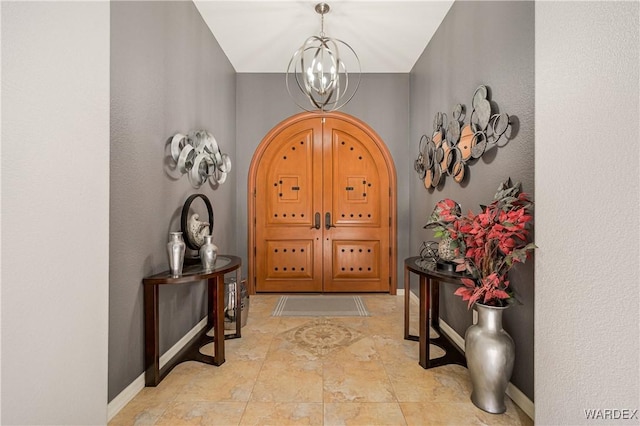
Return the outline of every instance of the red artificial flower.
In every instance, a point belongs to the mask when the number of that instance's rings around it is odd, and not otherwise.
[[[513,185],[509,179],[500,185],[492,203],[483,207],[477,215],[470,211],[463,216],[457,203],[449,198],[438,202],[430,218],[430,224],[436,224],[436,236],[448,236],[458,244],[454,251],[458,257],[455,261],[457,272],[466,272],[471,278],[462,278],[463,285],[455,291],[470,307],[477,302],[501,307],[505,301],[511,298],[507,276],[514,263],[524,263],[536,246],[532,243],[527,243],[529,232],[526,227],[534,220],[530,212],[532,204],[527,194],[521,192],[520,183]]]

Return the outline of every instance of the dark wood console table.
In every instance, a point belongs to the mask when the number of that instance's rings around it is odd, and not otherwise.
[[[415,262],[422,258],[416,256],[405,259],[404,282],[405,297],[404,320],[404,339],[419,341],[419,364],[426,369],[449,364],[458,364],[466,367],[466,359],[460,350],[446,335],[441,332],[439,322],[439,283],[446,282],[462,284],[460,280],[463,276],[457,273],[444,271],[436,269],[434,263],[432,268],[428,267],[424,269]],[[419,336],[410,335],[409,331],[410,313],[410,273],[418,274],[420,283],[419,298]],[[445,352],[444,356],[431,360],[429,356],[429,343],[440,346]],[[438,334],[439,338],[430,338],[428,326],[429,320],[429,309],[431,309],[431,326]]]
[[[182,275],[175,277],[167,271],[147,277],[143,279],[144,293],[145,339],[145,386],[157,386],[164,377],[178,364],[184,361],[193,360],[217,366],[225,363],[224,340],[241,337],[241,293],[240,289],[241,275],[241,259],[235,256],[227,255],[219,255],[216,260],[215,267],[212,271],[203,271],[201,264],[185,266]],[[199,282],[207,280],[208,300],[208,315],[207,326],[188,342],[183,349],[179,352],[160,369],[159,360],[159,286],[164,285],[179,285]],[[235,302],[236,312],[236,327],[235,334],[224,335],[224,275],[236,270],[236,298]],[[200,353],[201,347],[214,341],[214,357]],[[207,336],[207,332],[213,327],[214,337]]]

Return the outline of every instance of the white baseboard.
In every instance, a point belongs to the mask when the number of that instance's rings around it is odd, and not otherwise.
[[[162,355],[159,360],[159,365],[162,369],[170,359],[174,356],[194,337],[203,329],[206,327],[208,317],[205,317],[197,324],[175,344],[166,352]]]
[[[107,407],[108,421],[110,421],[145,387],[145,374],[143,373],[134,380],[134,381],[121,392],[110,402],[109,402]]]
[[[532,419],[534,419],[535,408],[533,402],[518,388],[511,383],[509,383],[507,387],[506,393],[516,405],[517,405]],[[464,351],[465,349],[465,339],[461,336],[451,327],[444,321],[440,318],[440,330],[444,333],[459,347]],[[419,302],[419,297],[411,291],[410,296],[411,301]],[[404,288],[402,291],[404,295]]]
[[[518,388],[511,383],[509,383],[507,387],[506,394],[510,397],[512,401],[522,409],[524,413],[528,415],[532,420],[534,419],[535,411],[534,403]]]
[[[128,386],[110,402],[108,404],[108,421],[110,421],[137,395],[145,386],[145,374],[144,372],[139,376]],[[174,356],[194,337],[203,329],[207,326],[207,317],[205,317],[187,333],[166,352],[159,359],[160,369]]]
[[[449,337],[457,346],[461,348],[464,353],[465,350],[465,342],[464,338],[460,336],[457,332],[444,321],[440,318],[440,327],[441,331]]]

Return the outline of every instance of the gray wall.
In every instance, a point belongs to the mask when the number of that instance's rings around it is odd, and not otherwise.
[[[362,120],[375,130],[387,146],[393,158],[397,174],[398,224],[398,285],[402,288],[402,262],[409,252],[409,183],[412,160],[409,156],[408,137],[409,75],[405,74],[364,74],[358,91],[353,99],[341,110]],[[255,150],[265,135],[280,122],[290,116],[302,112],[290,98],[286,90],[284,74],[261,74],[239,73],[237,77],[237,180],[236,184],[237,198],[237,254],[243,257],[243,264],[246,273],[247,259],[247,182],[249,167]]]
[[[535,351],[536,425],[639,424],[638,416],[630,420],[615,419],[587,420],[585,410],[601,409],[640,410],[640,179],[638,173],[640,169],[640,4],[636,2],[536,2],[536,139],[537,237],[536,276]],[[594,177],[594,169],[603,176]]]
[[[466,124],[472,109],[471,100],[475,90],[481,83],[489,87],[491,100],[496,103],[500,111],[516,117],[519,123],[519,130],[513,139],[505,146],[486,153],[483,157],[469,166],[467,176],[461,185],[446,177],[441,188],[426,190],[415,172],[411,177],[411,246],[414,255],[422,241],[434,240],[433,233],[422,228],[437,201],[449,197],[460,203],[464,212],[471,209],[477,212],[480,204],[490,202],[498,185],[508,177],[522,182],[524,192],[534,195],[534,2],[484,2],[455,2],[411,72],[410,135],[413,149],[411,155],[415,158],[421,134],[431,135],[433,131],[433,118],[436,112],[444,112],[451,120],[453,107],[459,103],[464,104],[467,110]],[[511,275],[511,283],[521,303],[505,311],[505,327],[516,343],[516,357],[512,383],[533,400],[533,335],[534,287],[533,260],[515,268]],[[462,336],[471,322],[472,316],[465,302],[453,294],[456,288],[454,284],[442,284],[441,295],[441,317]],[[417,280],[411,284],[417,293]]]
[[[106,423],[108,324],[109,170],[109,6],[107,2],[2,2],[2,163],[1,167],[2,241],[2,262],[1,425],[36,424],[85,425]]]
[[[229,152],[235,164],[235,72],[192,2],[111,2],[111,167],[110,232],[109,395],[110,401],[144,372],[143,295],[141,281],[144,276],[167,269],[166,245],[169,230],[179,230],[180,211],[187,197],[193,193],[204,193],[212,202],[215,213],[214,240],[222,253],[236,253],[235,218],[235,172],[231,173],[226,183],[216,188],[207,183],[198,190],[191,187],[186,177],[176,176],[167,161],[166,142],[174,133],[206,128],[215,136],[223,152]],[[160,351],[165,352],[205,316],[204,283],[160,290]]]

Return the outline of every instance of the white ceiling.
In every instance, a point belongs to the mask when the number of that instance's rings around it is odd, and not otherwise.
[[[309,36],[320,33],[320,15],[315,12],[314,7],[320,0],[247,1],[243,0],[193,0],[200,13],[238,73],[284,73],[293,54]],[[415,63],[452,5],[454,0],[398,1],[326,0],[332,9],[325,17],[325,35],[342,40],[350,45],[360,58],[363,73],[408,73]]]

